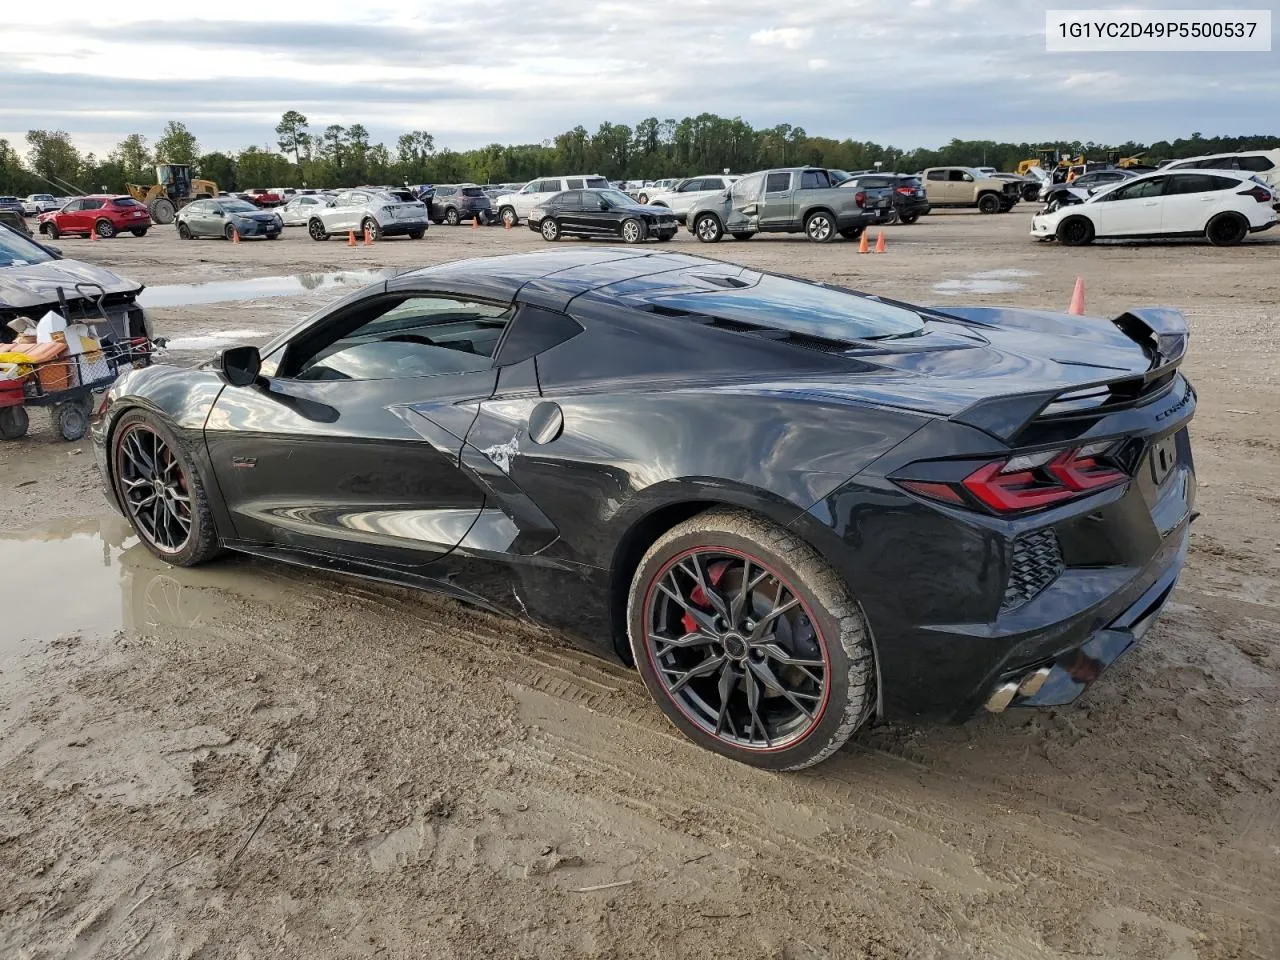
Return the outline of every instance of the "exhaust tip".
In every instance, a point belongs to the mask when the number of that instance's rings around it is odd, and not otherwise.
[[[993,713],[999,713],[1004,711],[1018,694],[1019,688],[1018,682],[1007,682],[998,686],[983,706],[987,711]]]
[[[1052,670],[1048,665],[1033,672],[1022,679],[1017,689],[1018,696],[1025,697],[1031,697],[1038,693],[1048,678]]]

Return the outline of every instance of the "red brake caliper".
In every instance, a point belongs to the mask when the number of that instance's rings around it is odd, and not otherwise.
[[[708,569],[708,576],[712,587],[717,586],[731,562],[726,560],[713,563]],[[710,609],[711,605],[701,585],[696,585],[689,595],[690,602],[702,609]],[[697,631],[697,624],[687,611],[682,617],[682,624],[687,633],[693,633]]]

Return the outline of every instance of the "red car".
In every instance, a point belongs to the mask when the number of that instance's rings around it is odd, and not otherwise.
[[[246,199],[261,208],[272,208],[282,205],[284,201],[280,195],[273,191],[263,188],[251,188],[243,195]]]
[[[66,235],[82,235],[88,238],[92,233],[103,239],[110,238],[127,231],[138,237],[144,236],[152,222],[146,207],[129,196],[107,195],[92,195],[71,200],[59,210],[41,215],[38,220],[40,234],[53,239]]]

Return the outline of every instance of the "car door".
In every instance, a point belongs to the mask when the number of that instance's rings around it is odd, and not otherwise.
[[[751,233],[759,229],[759,203],[766,179],[766,173],[757,173],[742,178],[734,183],[730,189],[730,196],[727,202],[714,197],[695,206],[700,210],[711,210],[721,214],[726,231],[731,232]]]
[[[778,171],[767,174],[764,186],[764,191],[759,204],[759,225],[762,230],[779,229],[786,229],[792,224],[794,212],[794,200],[792,188],[792,173],[788,171]]]
[[[344,191],[339,193],[323,211],[321,217],[327,233],[335,233],[354,228],[345,226],[352,218],[351,209],[353,191]]]
[[[1160,233],[1162,229],[1162,197],[1167,176],[1143,178],[1098,195],[1089,205],[1087,212],[1094,225],[1095,233],[1100,236],[1129,236]]]
[[[492,395],[498,379],[493,355],[512,312],[509,304],[404,290],[351,299],[299,332],[266,359],[258,385],[222,389],[204,428],[209,456],[238,540],[289,551],[342,557],[366,565],[417,572],[433,564],[460,542],[480,514],[485,495],[457,469],[459,454],[478,402]]]
[[[1227,190],[1242,187],[1239,181],[1206,173],[1178,173],[1168,175],[1161,207],[1161,233],[1202,233],[1208,222],[1219,210]]]
[[[677,188],[669,197],[667,205],[679,218],[683,219],[694,205],[704,198],[703,189],[704,178],[690,178],[679,184]]]
[[[82,219],[83,200],[73,200],[66,204],[55,217],[55,224],[61,232],[72,232],[83,230]]]
[[[948,178],[946,169],[932,169],[926,172],[925,182],[926,198],[932,204],[944,204],[948,202]]]
[[[972,203],[975,199],[972,185],[974,181],[973,175],[962,169],[951,169],[947,172],[946,195],[948,203],[965,204]]]
[[[598,216],[592,216],[599,213],[599,194],[581,190],[569,190],[554,196],[547,202],[564,233],[577,236],[590,236],[598,233]]]

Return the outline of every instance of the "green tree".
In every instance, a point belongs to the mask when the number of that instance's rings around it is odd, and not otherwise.
[[[331,180],[329,185],[342,185],[344,181],[346,154],[346,132],[340,124],[332,124],[325,129],[320,139],[319,150],[321,159],[329,166]]]
[[[360,123],[350,125],[345,131],[346,143],[344,173],[351,185],[367,182],[371,179],[369,175],[369,163],[370,137],[366,128]]]
[[[215,151],[201,155],[195,165],[200,177],[216,182],[222,191],[233,191],[238,189],[236,162],[234,158],[224,153]]]
[[[236,158],[236,179],[241,188],[278,186],[291,178],[294,169],[287,159],[276,153],[270,152],[253,145],[244,149]]]
[[[155,155],[157,162],[194,165],[199,155],[199,151],[197,139],[182,122],[172,120],[167,122],[162,134],[155,144]]]
[[[83,159],[66,131],[32,130],[27,133],[26,139],[30,147],[27,156],[27,161],[33,171],[44,179],[58,184],[59,189],[74,189],[78,192],[84,192],[77,182],[85,172]]]
[[[292,153],[296,164],[301,165],[304,154],[309,158],[311,151],[311,138],[308,132],[309,127],[306,116],[295,110],[288,110],[283,114],[280,122],[275,128],[280,150],[284,153]]]
[[[400,135],[397,141],[396,154],[396,163],[401,177],[405,182],[416,183],[424,182],[427,178],[429,160],[434,152],[434,137],[425,130],[414,130]]]
[[[147,183],[151,181],[153,174],[151,170],[154,164],[154,159],[147,143],[147,138],[140,134],[134,133],[127,136],[118,143],[108,159],[117,165],[125,182],[140,183]]]

